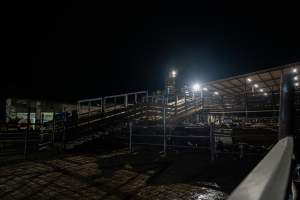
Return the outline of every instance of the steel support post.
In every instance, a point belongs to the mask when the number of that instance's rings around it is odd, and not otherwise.
[[[148,89],[146,92],[146,102],[144,103],[148,103]]]
[[[105,112],[106,110],[106,98],[103,98],[102,107],[102,112]]]
[[[210,125],[210,149],[211,161],[214,162],[215,160],[215,141],[214,128],[212,122]]]
[[[51,138],[52,142],[52,146],[54,146],[55,138],[55,125],[56,121],[55,116],[55,108],[53,111],[52,127],[52,134]]]
[[[129,122],[129,151],[131,154],[132,150],[132,122]]]
[[[63,120],[64,124],[63,134],[62,138],[63,142],[63,151],[65,151],[66,147],[66,138],[67,124],[67,115],[65,109],[64,111],[64,122]]]
[[[89,101],[88,104],[88,128],[90,128],[90,120],[91,112],[90,114],[91,110],[91,101]]]
[[[163,127],[164,141],[163,140],[164,144],[164,154],[166,154],[166,100],[164,96],[163,100],[164,104],[163,102]]]
[[[281,78],[281,82],[280,101],[280,114],[279,112],[280,117],[279,138],[280,139],[284,138],[284,137],[293,135],[294,127],[294,88],[293,75],[289,73],[290,74],[283,74]]]
[[[78,102],[77,105],[77,113],[80,114],[80,111],[81,107],[80,106],[80,102]]]
[[[124,100],[125,108],[129,107],[128,106],[128,96],[127,93],[124,97]]]
[[[178,100],[178,96],[176,94],[175,99],[175,115],[177,115],[177,110]]]
[[[244,126],[245,124],[248,120],[248,104],[247,99],[248,101],[247,96],[247,82],[245,77],[244,82],[245,82],[244,87],[244,98],[245,112],[245,121]]]
[[[28,139],[30,132],[30,127],[31,123],[30,118],[31,110],[30,105],[30,101],[28,104],[27,120],[27,129],[25,134],[24,143],[24,155],[26,159],[28,148]]]

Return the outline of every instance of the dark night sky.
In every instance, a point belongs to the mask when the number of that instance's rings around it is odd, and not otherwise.
[[[162,88],[166,73],[172,67],[178,69],[180,82],[207,81],[257,70],[270,66],[275,66],[300,60],[300,42],[299,23],[300,15],[296,5],[284,5],[272,3],[266,4],[227,3],[220,1],[166,1],[110,1],[106,3],[99,1],[92,2],[82,1],[51,1],[12,3],[3,7],[6,11],[2,20],[3,43],[2,47],[4,51],[1,68],[1,88],[7,95],[65,100],[99,96],[143,89],[152,90]]]

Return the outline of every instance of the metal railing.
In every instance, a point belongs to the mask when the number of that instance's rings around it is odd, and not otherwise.
[[[289,180],[290,182],[291,167],[293,155],[293,150],[294,144],[292,136],[281,139],[263,159],[234,191],[227,200],[281,200],[285,199],[290,185]]]
[[[294,130],[294,91],[293,74],[283,74],[281,78],[280,107],[280,118],[279,137],[279,141],[263,159],[234,191],[230,196],[228,200],[241,200],[239,199],[248,200],[273,200],[296,199],[296,195],[292,189],[292,172],[291,174],[293,155],[294,157],[294,140],[293,136]]]

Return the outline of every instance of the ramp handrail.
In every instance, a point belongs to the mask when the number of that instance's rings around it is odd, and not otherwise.
[[[280,140],[271,150],[260,162],[233,192],[228,199],[229,200],[282,200],[286,199],[288,188],[290,185],[291,163],[292,163],[294,141],[292,136],[288,136]]]

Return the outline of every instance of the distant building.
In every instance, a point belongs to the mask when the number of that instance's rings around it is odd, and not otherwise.
[[[65,103],[52,101],[38,100],[26,99],[12,98],[8,98],[1,102],[1,115],[2,121],[9,122],[12,120],[27,119],[28,114],[30,111],[30,119],[32,123],[39,122],[46,122],[52,120],[54,113],[58,113],[67,112],[72,113],[72,111],[76,111],[77,107],[76,103]]]

